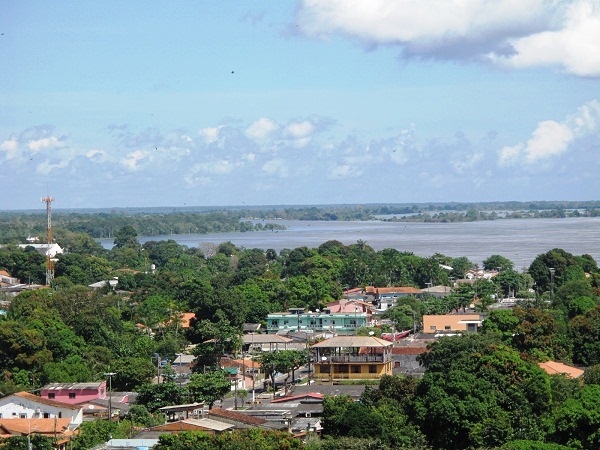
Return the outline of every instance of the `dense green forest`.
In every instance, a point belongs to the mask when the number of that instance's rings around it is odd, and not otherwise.
[[[410,286],[447,285],[474,266],[466,257],[453,258],[440,254],[424,257],[391,249],[376,251],[363,240],[347,246],[333,239],[315,248],[304,247],[284,250],[238,248],[229,242],[190,249],[171,240],[138,243],[138,230],[126,222],[111,232],[116,246],[106,251],[89,233],[57,226],[55,240],[69,252],[58,256],[53,284],[49,288],[26,291],[13,298],[4,293],[2,300],[10,303],[6,315],[0,318],[0,392],[5,395],[22,390],[33,391],[48,383],[102,380],[104,372],[114,372],[113,389],[139,391],[138,404],[120,424],[105,421],[85,423],[73,450],[89,449],[109,435],[127,437],[133,425],[149,426],[158,420],[153,414],[162,406],[190,401],[214,402],[230,389],[223,373],[218,370],[218,355],[238,351],[242,323],[264,322],[268,313],[299,306],[314,310],[342,296],[343,289],[362,286]],[[279,446],[284,440],[262,435],[263,447],[250,447],[244,434],[229,438],[243,442],[227,447],[207,437],[187,437],[198,442],[197,448],[301,448],[310,449],[377,448],[449,449],[486,448],[524,449],[597,448],[600,444],[600,270],[591,255],[573,255],[558,248],[537,256],[525,274],[515,270],[511,261],[497,254],[483,261],[486,268],[502,270],[495,278],[461,285],[449,297],[404,298],[386,314],[400,330],[411,328],[413,316],[448,313],[472,303],[487,316],[481,333],[438,341],[422,359],[426,372],[422,379],[391,377],[383,379],[378,389],[368,389],[358,404],[340,396],[325,400],[325,440]],[[42,284],[45,279],[45,258],[30,247],[23,249],[8,244],[0,249],[0,268],[25,281]],[[190,344],[199,344],[194,351],[202,368],[183,388],[176,383],[174,369],[163,384],[150,384],[156,370],[155,353],[171,361]],[[583,382],[545,374],[536,364],[549,358],[588,367]],[[495,299],[514,293],[526,300],[511,310],[489,310]],[[185,449],[184,436],[162,441],[160,449]],[[181,312],[195,312],[192,328],[183,331],[177,318]],[[117,288],[89,289],[88,284],[118,277]]]
[[[338,205],[225,208],[156,208],[140,209],[134,208],[103,210],[67,210],[55,209],[52,218],[54,228],[86,233],[95,238],[113,238],[116,231],[127,225],[135,228],[140,236],[154,236],[176,234],[201,234],[239,231],[243,232],[279,229],[285,228],[276,220],[320,220],[329,221],[376,220],[422,222],[468,222],[486,220],[536,218],[600,217],[600,201],[565,201],[561,202],[512,202],[401,204]],[[0,243],[21,243],[26,236],[38,236],[44,241],[46,234],[46,211],[0,211]]]

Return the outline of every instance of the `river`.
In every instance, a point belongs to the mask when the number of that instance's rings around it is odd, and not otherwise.
[[[292,249],[303,246],[314,248],[329,240],[337,240],[346,245],[362,240],[376,250],[388,248],[412,252],[417,255],[426,257],[438,252],[453,257],[465,256],[474,263],[481,265],[482,261],[492,255],[498,254],[509,258],[518,270],[529,265],[536,256],[553,248],[561,248],[576,255],[589,254],[599,261],[600,255],[600,218],[564,218],[560,219],[513,219],[490,221],[455,223],[412,223],[369,221],[314,221],[280,220],[276,222],[287,227],[287,230],[271,231],[173,235],[140,237],[139,242],[171,239],[182,245],[195,247],[202,243],[218,243],[230,241],[238,247],[280,250],[286,248]],[[99,242],[106,248],[112,248],[113,239],[103,239]]]

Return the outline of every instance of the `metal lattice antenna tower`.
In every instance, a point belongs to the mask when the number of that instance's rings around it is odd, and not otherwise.
[[[50,248],[52,244],[52,236],[51,213],[51,203],[55,200],[51,196],[41,197],[41,203],[46,203],[47,219],[47,243],[48,245],[46,253],[46,285],[50,287],[54,278],[54,262],[50,255]]]

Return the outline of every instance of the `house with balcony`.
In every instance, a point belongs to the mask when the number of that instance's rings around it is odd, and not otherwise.
[[[368,325],[368,314],[357,307],[350,312],[345,312],[331,313],[327,310],[314,312],[311,311],[305,312],[303,308],[292,308],[287,312],[267,314],[267,331],[270,335],[285,331],[304,331],[309,333],[324,332],[341,335],[351,335],[356,333],[356,329]]]
[[[313,379],[322,381],[377,379],[385,375],[392,375],[393,366],[392,349],[393,343],[373,336],[336,336],[310,346],[315,356]]]

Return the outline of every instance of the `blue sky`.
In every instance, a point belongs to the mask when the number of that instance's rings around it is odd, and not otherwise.
[[[143,1],[106,1],[98,2],[5,0],[0,6],[0,187],[3,192],[0,209],[43,208],[38,199],[47,193],[55,197],[54,208],[149,206],[187,206],[533,200],[587,200],[600,198],[600,6],[596,0],[471,0],[465,3],[446,0],[387,0]]]

